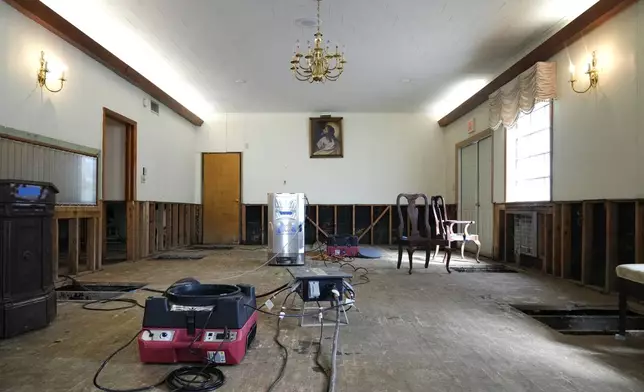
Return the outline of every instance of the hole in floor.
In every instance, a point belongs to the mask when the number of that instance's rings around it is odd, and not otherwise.
[[[62,286],[56,289],[58,301],[64,302],[67,301],[91,301],[115,298],[124,294],[135,291],[147,285],[143,283],[105,283],[101,282],[83,283],[77,282],[73,284]]]
[[[491,265],[487,266],[450,266],[450,270],[458,272],[471,272],[492,273],[517,273],[517,271],[510,269],[503,265]]]
[[[609,307],[595,308],[574,308],[568,309],[554,308],[545,306],[513,305],[514,308],[555,330],[563,334],[578,335],[612,335],[618,333],[618,320],[619,316],[618,309]],[[627,314],[627,330],[632,331],[639,331],[644,330],[644,315],[629,311]]]

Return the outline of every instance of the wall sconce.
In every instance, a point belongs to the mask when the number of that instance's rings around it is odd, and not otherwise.
[[[45,88],[49,91],[53,93],[60,92],[63,88],[65,80],[66,81],[64,72],[63,70],[60,79],[59,77],[60,84],[60,88],[54,90],[50,89],[47,85],[47,74],[51,72],[48,67],[48,63],[45,59],[44,55],[44,51],[41,51],[40,66],[37,76],[38,85]]]
[[[588,92],[592,88],[597,86],[599,77],[598,73],[597,64],[596,52],[593,51],[591,61],[587,65],[587,70],[584,74],[588,75],[589,81],[589,87],[582,91],[575,89],[574,85],[577,80],[575,78],[575,68],[574,64],[570,63],[570,80],[571,88],[577,93],[582,94]]]

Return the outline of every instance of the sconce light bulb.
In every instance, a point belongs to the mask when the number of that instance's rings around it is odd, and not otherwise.
[[[569,68],[570,74],[573,75],[574,75],[575,71],[575,67],[574,64],[570,63]]]

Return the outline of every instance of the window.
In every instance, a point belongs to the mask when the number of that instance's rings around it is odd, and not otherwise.
[[[536,104],[534,110],[529,114],[521,114],[515,126],[507,129],[506,174],[506,202],[551,201],[551,134],[552,122],[551,101]]]

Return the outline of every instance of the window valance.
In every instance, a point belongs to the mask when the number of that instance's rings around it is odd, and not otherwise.
[[[494,131],[502,125],[508,128],[513,126],[521,113],[531,113],[537,102],[550,100],[556,98],[556,62],[538,62],[514,79],[489,96],[489,116],[490,126]]]

